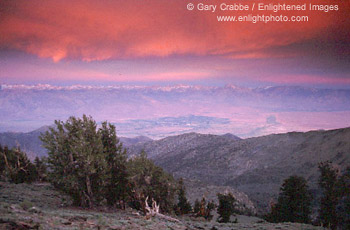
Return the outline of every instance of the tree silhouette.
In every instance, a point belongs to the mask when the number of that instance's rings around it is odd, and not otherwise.
[[[312,197],[310,192],[308,188],[306,180],[302,177],[296,176],[291,176],[285,180],[280,189],[280,193],[279,195],[277,204],[271,208],[271,212],[267,215],[266,219],[271,222],[291,222],[308,223],[310,222],[311,206]]]
[[[177,209],[180,215],[181,214],[187,214],[191,212],[192,210],[191,204],[189,202],[186,197],[186,191],[184,183],[182,178],[180,178],[178,184],[178,198]]]
[[[332,229],[336,229],[338,222],[336,207],[338,203],[340,195],[338,187],[339,171],[332,166],[331,162],[327,162],[319,163],[319,169],[321,174],[319,180],[319,185],[322,189],[323,195],[321,198],[319,213],[319,217],[321,222],[324,226],[330,227]]]
[[[230,221],[230,216],[234,214],[235,210],[235,204],[236,200],[234,196],[230,193],[226,194],[222,194],[218,193],[217,196],[218,196],[219,204],[217,211],[219,215],[218,221],[221,222],[226,223]]]

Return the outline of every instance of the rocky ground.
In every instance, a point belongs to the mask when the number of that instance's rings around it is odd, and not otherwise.
[[[69,198],[56,191],[48,184],[18,184],[18,185],[0,182],[0,229],[92,229],[150,229],[154,230],[171,229],[176,230],[195,229],[223,229],[228,230],[235,229],[272,230],[276,229],[283,230],[314,230],[322,228],[301,224],[286,223],[276,224],[267,223],[257,217],[239,216],[234,217],[239,223],[220,224],[216,222],[215,219],[210,222],[200,219],[187,216],[179,218],[180,222],[173,222],[155,217],[147,219],[133,210],[125,210],[127,211],[99,209],[89,210],[71,207]]]

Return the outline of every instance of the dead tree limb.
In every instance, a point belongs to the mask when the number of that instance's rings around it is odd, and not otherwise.
[[[175,218],[161,214],[160,212],[159,214],[159,206],[153,198],[152,201],[152,209],[148,204],[148,195],[147,198],[145,200],[145,208],[147,212],[146,213],[146,217],[152,217],[157,216],[158,218],[165,219],[169,221],[181,223],[181,221]]]

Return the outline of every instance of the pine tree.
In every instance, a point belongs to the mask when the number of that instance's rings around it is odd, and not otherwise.
[[[91,207],[97,204],[103,200],[103,191],[105,172],[102,171],[106,169],[106,158],[103,151],[103,147],[100,135],[97,131],[97,124],[92,118],[85,115],[81,118],[70,117],[65,123],[61,121],[55,121],[56,127],[49,130],[40,138],[44,144],[44,146],[48,151],[48,162],[50,169],[50,181],[59,189],[64,191],[72,196],[74,204],[86,207]]]
[[[199,214],[201,205],[200,201],[197,199],[196,199],[194,204],[193,213],[197,215]]]
[[[3,177],[7,180],[13,183],[31,183],[37,179],[37,172],[35,167],[30,161],[25,153],[20,150],[20,148],[14,148],[10,150],[6,145],[4,148],[0,147],[0,172]]]
[[[34,164],[37,172],[37,176],[39,181],[46,181],[47,179],[47,161],[46,157],[42,157],[41,159],[38,157],[37,156],[34,160]]]
[[[99,131],[101,134],[102,141],[104,154],[106,157],[107,164],[106,189],[105,193],[106,193],[107,204],[110,206],[116,205],[120,208],[125,209],[125,204],[128,194],[129,184],[127,170],[126,166],[127,162],[127,155],[125,150],[117,137],[116,132],[115,126],[111,124],[107,124],[107,122],[103,122],[101,127]]]
[[[131,199],[130,205],[135,208],[141,210],[145,212],[145,200],[147,196],[150,202],[153,198],[160,206],[160,210],[163,212],[172,212],[174,205],[174,199],[176,188],[176,184],[173,177],[165,172],[163,169],[155,165],[152,160],[148,159],[146,154],[142,149],[140,155],[134,157],[128,161],[128,172],[130,180],[132,184],[132,188]]]
[[[201,217],[205,218],[205,219],[210,221],[211,220],[213,216],[211,213],[212,210],[215,209],[216,205],[215,205],[214,201],[211,201],[207,202],[204,196],[203,196],[200,202],[198,199],[195,200],[193,212],[194,213],[196,217]]]
[[[230,193],[226,194],[222,194],[218,193],[217,196],[218,196],[219,204],[217,211],[219,215],[218,222],[226,223],[230,221],[230,216],[234,214],[235,210],[235,204],[236,200],[234,196]]]
[[[191,212],[192,210],[191,204],[189,202],[186,197],[186,191],[184,183],[182,178],[181,177],[179,181],[178,200],[177,209],[179,210],[179,214],[187,214]]]
[[[206,212],[205,219],[210,221],[212,219],[213,215],[212,216],[211,211],[215,209],[216,207],[215,203],[213,202],[215,201],[209,201],[207,204],[206,208]]]
[[[205,197],[203,196],[201,201],[200,203],[200,207],[199,216],[205,217],[207,213],[206,207],[207,203]]]
[[[342,229],[350,229],[350,167],[348,167],[343,174],[339,180],[340,199],[336,208],[336,212],[338,213],[338,224],[341,230]]]
[[[267,215],[267,220],[271,222],[291,222],[308,223],[310,222],[311,206],[312,197],[310,192],[308,188],[306,180],[302,177],[296,176],[291,176],[285,180],[281,188],[277,204],[272,208],[271,213]]]
[[[323,194],[321,200],[319,212],[319,216],[320,220],[323,225],[331,228],[332,229],[336,229],[338,222],[336,207],[338,203],[340,195],[339,192],[338,187],[339,171],[334,168],[331,164],[331,162],[324,162],[319,164],[319,169],[321,174],[319,180],[319,186],[321,187]]]
[[[49,181],[57,188],[63,191],[71,196],[75,205],[86,207],[90,207],[103,204],[105,202],[109,205],[124,208],[127,201],[133,207],[139,209],[144,210],[146,197],[149,197],[149,201],[153,199],[159,204],[162,212],[170,212],[174,206],[174,197],[176,189],[176,184],[172,176],[166,173],[159,167],[149,160],[144,152],[130,160],[127,160],[127,155],[125,150],[116,135],[115,126],[104,121],[101,128],[97,130],[97,124],[92,118],[85,115],[81,118],[70,117],[66,122],[59,121],[55,121],[55,127],[50,129],[44,134],[40,138],[48,152]]]

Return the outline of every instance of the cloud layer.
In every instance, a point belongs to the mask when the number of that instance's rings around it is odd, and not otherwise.
[[[63,59],[74,59],[86,61],[151,57],[165,57],[173,55],[196,55],[200,56],[215,55],[237,59],[246,58],[283,57],[299,55],[306,51],[326,49],[339,42],[346,43],[350,40],[342,33],[349,30],[349,23],[345,16],[350,6],[343,1],[336,1],[341,11],[328,13],[313,11],[307,11],[310,21],[306,23],[276,23],[264,24],[217,22],[216,16],[223,13],[214,13],[186,10],[187,1],[183,0],[171,1],[156,0],[148,1],[131,0],[73,1],[24,1],[5,1],[1,2],[0,47],[20,50],[58,62]],[[295,0],[293,4],[312,2],[307,0]],[[330,3],[334,5],[335,1],[324,0],[323,4]],[[206,1],[207,4],[214,3],[218,5],[218,1]],[[298,14],[294,12],[282,12],[287,15]],[[233,15],[237,12],[231,11],[226,15]],[[340,34],[329,33],[334,29]],[[316,38],[318,42],[309,42]],[[276,3],[281,1],[272,0]]]

